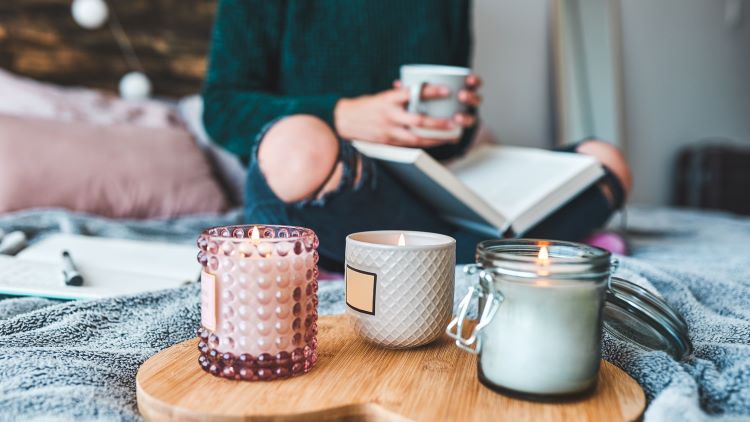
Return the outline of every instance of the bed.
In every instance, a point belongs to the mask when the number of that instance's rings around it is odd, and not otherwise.
[[[693,358],[681,364],[662,352],[644,352],[608,336],[604,340],[604,357],[624,369],[643,386],[650,401],[645,420],[703,420],[710,416],[732,420],[750,416],[750,260],[746,248],[750,241],[750,219],[716,212],[701,212],[664,208],[632,208],[628,210],[628,231],[633,244],[633,255],[623,258],[618,273],[658,293],[686,319],[695,349]],[[132,421],[141,420],[136,407],[134,382],[138,365],[159,350],[193,336],[199,320],[197,285],[177,289],[96,301],[63,303],[37,298],[8,298],[0,301],[0,409],[0,420],[94,419]],[[239,210],[215,217],[198,216],[167,220],[125,221],[75,214],[61,210],[34,210],[0,216],[0,229],[22,229],[38,237],[62,230],[74,233],[192,243],[200,229],[208,225],[233,223],[242,220]],[[341,280],[320,283],[320,314],[343,313],[343,284]],[[456,298],[462,296],[469,282],[458,269]]]
[[[750,252],[750,219],[721,213],[659,208],[632,207],[628,211],[628,234],[633,246],[632,257],[622,257],[619,274],[659,294],[686,319],[695,349],[693,358],[681,364],[662,352],[645,352],[605,335],[603,356],[625,370],[643,386],[650,401],[644,419],[657,421],[718,419],[737,420],[750,417]],[[38,298],[0,298],[0,420],[141,420],[135,401],[135,376],[138,366],[157,351],[194,336],[199,317],[197,285],[133,296],[83,302],[59,302]],[[127,69],[108,30],[81,32],[68,18],[69,0],[18,0],[0,3],[0,16],[9,17],[0,23],[0,67],[43,80],[72,85],[86,85],[112,90]],[[204,0],[112,2],[153,80],[158,95],[175,97],[199,92],[214,1]],[[57,209],[40,209],[0,214],[0,230],[22,230],[34,240],[56,231],[89,235],[193,243],[201,228],[242,221],[239,208],[217,215],[199,215],[157,219],[111,219]],[[343,281],[322,281],[319,293],[321,314],[343,313]],[[469,282],[458,268],[456,297],[462,297]]]

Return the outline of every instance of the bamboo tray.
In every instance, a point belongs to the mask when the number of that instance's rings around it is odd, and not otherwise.
[[[598,421],[637,420],[645,408],[645,396],[639,385],[625,373],[610,363],[603,360],[596,390],[585,398],[574,401],[547,403],[516,399],[495,393],[478,382],[476,372],[476,358],[454,346],[447,336],[432,345],[412,350],[388,350],[362,341],[355,335],[345,316],[321,317],[318,322],[319,360],[309,374],[282,381],[262,382],[230,381],[209,375],[200,369],[198,363],[197,339],[188,340],[157,353],[141,366],[136,377],[138,408],[145,419],[152,421],[240,421],[355,420],[378,421],[407,420],[433,421],[444,420],[513,420],[587,420]]]

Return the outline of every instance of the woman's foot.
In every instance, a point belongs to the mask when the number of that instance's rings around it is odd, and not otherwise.
[[[603,231],[595,233],[584,239],[583,243],[601,248],[609,251],[615,254],[624,255],[630,255],[630,247],[625,237],[619,233],[611,231]]]

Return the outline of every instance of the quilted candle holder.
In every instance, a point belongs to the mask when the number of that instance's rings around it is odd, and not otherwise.
[[[317,336],[318,240],[313,230],[299,227],[250,225],[209,228],[199,236],[197,243],[199,248],[198,259],[203,268],[201,279],[201,326],[198,331],[199,364],[206,372],[229,379],[254,381],[286,378],[308,372],[317,361]]]
[[[359,335],[370,341],[386,347],[397,348],[417,347],[432,342],[441,336],[452,315],[455,271],[455,239],[435,233],[388,231],[373,231],[350,234],[346,240],[346,296],[347,310]]]

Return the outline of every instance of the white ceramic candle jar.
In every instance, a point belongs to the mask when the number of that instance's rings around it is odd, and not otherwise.
[[[461,304],[458,317],[449,324],[448,332],[460,347],[478,354],[478,373],[481,382],[495,391],[539,398],[546,396],[564,396],[585,393],[594,387],[600,364],[600,347],[602,324],[602,310],[606,295],[607,284],[613,268],[610,254],[604,250],[576,243],[514,239],[486,241],[477,246],[477,268],[479,272],[479,283],[472,288]],[[480,321],[469,337],[460,336],[470,303],[475,297],[479,298]]]
[[[454,291],[455,267],[455,240],[445,235],[421,232],[374,231],[351,234],[346,238],[346,295],[347,311],[352,317],[356,331],[367,340],[386,347],[398,348],[415,347],[429,343],[440,337],[451,317]]]

